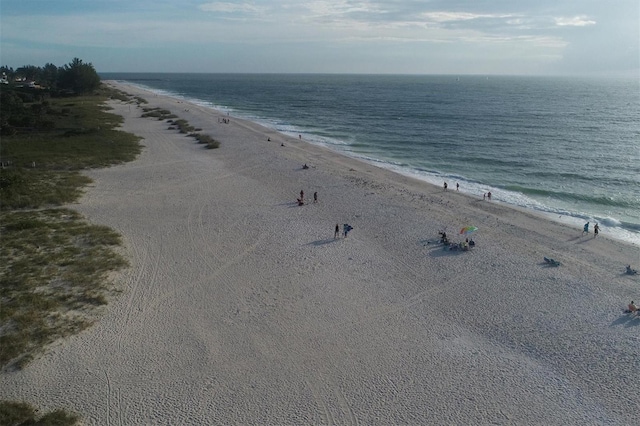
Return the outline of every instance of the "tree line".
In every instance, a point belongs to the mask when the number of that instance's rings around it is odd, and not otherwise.
[[[54,128],[55,124],[50,115],[51,110],[49,99],[54,98],[94,93],[99,88],[101,83],[100,78],[91,63],[83,63],[79,58],[74,58],[72,62],[61,67],[57,67],[52,64],[48,64],[43,67],[30,66],[24,66],[15,70],[4,66],[0,67],[0,72],[2,76],[2,84],[0,84],[0,135],[7,136],[16,134],[20,129],[39,130],[49,130]]]
[[[48,62],[44,67],[40,67],[32,65],[26,65],[15,69],[5,66],[0,66],[0,72],[2,75],[3,86],[19,86],[33,82],[38,87],[42,89],[47,90],[54,96],[58,94],[80,94],[89,92],[96,89],[100,86],[100,78],[95,69],[91,63],[84,63],[80,58],[74,58],[71,62],[60,67]]]

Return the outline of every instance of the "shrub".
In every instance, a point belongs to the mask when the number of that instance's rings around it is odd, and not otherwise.
[[[38,419],[36,419],[36,409],[29,404],[21,402],[9,401],[0,401],[0,424],[5,425],[14,425],[18,426],[35,425],[42,425],[71,426],[76,425],[80,418],[77,414],[68,412],[60,409],[47,413]]]
[[[189,124],[186,120],[182,119],[179,119],[174,121],[174,125],[176,125],[181,133],[187,134],[188,133],[193,131],[194,127],[190,125]]]

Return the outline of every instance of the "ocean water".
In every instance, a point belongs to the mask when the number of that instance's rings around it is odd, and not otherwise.
[[[556,220],[580,227],[587,221],[600,224],[602,234],[640,245],[640,83],[637,79],[603,78],[474,76],[416,76],[273,74],[147,74],[103,73],[101,78],[123,81],[225,111],[231,115],[251,120],[295,137],[300,134],[310,142],[440,186],[446,181],[451,189],[459,182],[461,191],[480,196],[491,190],[494,200],[538,211]]]

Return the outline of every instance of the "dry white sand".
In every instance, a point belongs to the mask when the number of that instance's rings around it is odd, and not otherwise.
[[[63,407],[83,414],[87,424],[363,424],[635,424],[640,411],[640,319],[621,314],[625,304],[640,297],[640,278],[622,274],[626,264],[640,265],[639,248],[601,237],[581,237],[581,230],[550,222],[529,213],[429,185],[336,154],[232,117],[229,124],[218,123],[221,113],[121,84],[111,83],[179,115],[223,143],[220,149],[209,151],[155,119],[140,118],[141,109],[113,101],[115,112],[125,117],[124,130],[143,136],[144,151],[135,162],[86,173],[96,181],[77,206],[94,223],[109,225],[122,233],[131,267],[114,278],[124,292],[109,305],[108,312],[94,327],[55,346],[22,372],[4,372],[0,378],[0,397],[27,400],[45,410]],[[464,225],[477,225],[476,248],[466,253],[446,252],[436,243],[438,229],[446,227],[452,237]],[[334,224],[349,223],[355,228],[347,238],[333,239]],[[299,207],[294,202],[302,188],[308,201],[317,190],[320,202]],[[562,261],[557,269],[543,265],[543,255]]]

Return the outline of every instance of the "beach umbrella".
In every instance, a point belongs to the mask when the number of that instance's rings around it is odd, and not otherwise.
[[[478,228],[474,226],[465,226],[467,227],[463,227],[460,231],[460,234],[468,235],[476,231]]]

